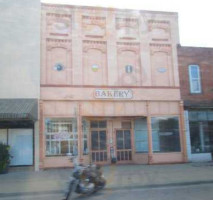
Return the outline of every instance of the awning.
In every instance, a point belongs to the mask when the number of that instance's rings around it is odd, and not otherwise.
[[[38,100],[36,99],[0,99],[0,120],[31,120],[36,121],[38,118]]]

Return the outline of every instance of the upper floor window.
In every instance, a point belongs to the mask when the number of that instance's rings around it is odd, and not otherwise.
[[[198,65],[189,65],[189,71],[190,87],[190,92],[193,93],[201,93],[201,86],[200,73],[200,69]]]

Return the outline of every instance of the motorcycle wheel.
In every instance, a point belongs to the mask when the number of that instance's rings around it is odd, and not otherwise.
[[[69,187],[69,191],[68,192],[65,200],[71,200],[72,193],[74,192],[74,181],[72,181],[71,183],[70,181]]]

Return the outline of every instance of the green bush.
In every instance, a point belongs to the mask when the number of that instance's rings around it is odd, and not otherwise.
[[[9,145],[8,145],[1,143],[0,144],[0,173],[2,173],[6,171],[7,171],[7,169],[9,165],[11,156],[10,157],[9,149],[10,149]]]

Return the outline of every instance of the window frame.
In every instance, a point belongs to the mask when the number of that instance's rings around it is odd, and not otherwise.
[[[200,66],[199,65],[191,64],[193,65],[189,65],[188,68],[189,77],[190,89],[190,93],[193,94],[198,94],[202,93],[201,82],[200,70]],[[196,67],[198,71],[198,78],[193,78],[192,75],[191,71],[192,67]],[[193,90],[193,86],[192,82],[193,80],[197,80],[199,85],[199,91],[195,91]]]
[[[45,156],[48,157],[68,156],[70,156],[71,152],[71,143],[73,143],[77,144],[77,156],[78,154],[78,147],[79,143],[78,138],[79,137],[78,134],[77,126],[75,128],[75,125],[77,125],[77,121],[75,123],[75,118],[71,117],[45,117],[44,122],[44,127],[45,145]],[[71,126],[72,132],[69,132],[72,137],[73,138],[63,139],[51,138],[55,133],[59,133],[57,132],[48,132],[48,128],[46,122],[47,119],[52,120],[60,120],[58,122],[55,122],[59,124],[62,122],[62,124],[66,124],[68,122],[72,123],[71,124]],[[61,147],[61,142],[64,142],[62,141],[67,141],[68,143],[68,151],[66,154],[62,154],[61,152],[62,148]],[[59,152],[53,153],[51,151],[52,142],[59,143]],[[50,152],[51,153],[47,154],[47,142],[51,143],[49,147]],[[65,120],[65,123],[64,122],[63,120]],[[49,138],[46,137],[49,136]],[[66,121],[67,119],[67,122]]]
[[[151,123],[152,137],[152,152],[155,153],[178,153],[182,152],[181,137],[181,132],[180,121],[180,117],[177,115],[155,115],[157,116],[152,116],[151,119]],[[160,143],[159,131],[157,132],[158,134],[159,150],[154,150],[154,145],[153,134],[153,130],[155,130],[155,128],[153,128],[153,121],[152,121],[154,118],[158,119],[163,118],[167,118],[167,120],[172,118],[176,118],[178,123],[178,141],[175,142],[178,143],[176,142],[180,143],[177,145],[179,145],[178,150],[173,150],[169,151],[161,150]],[[174,128],[173,130],[175,130]]]

